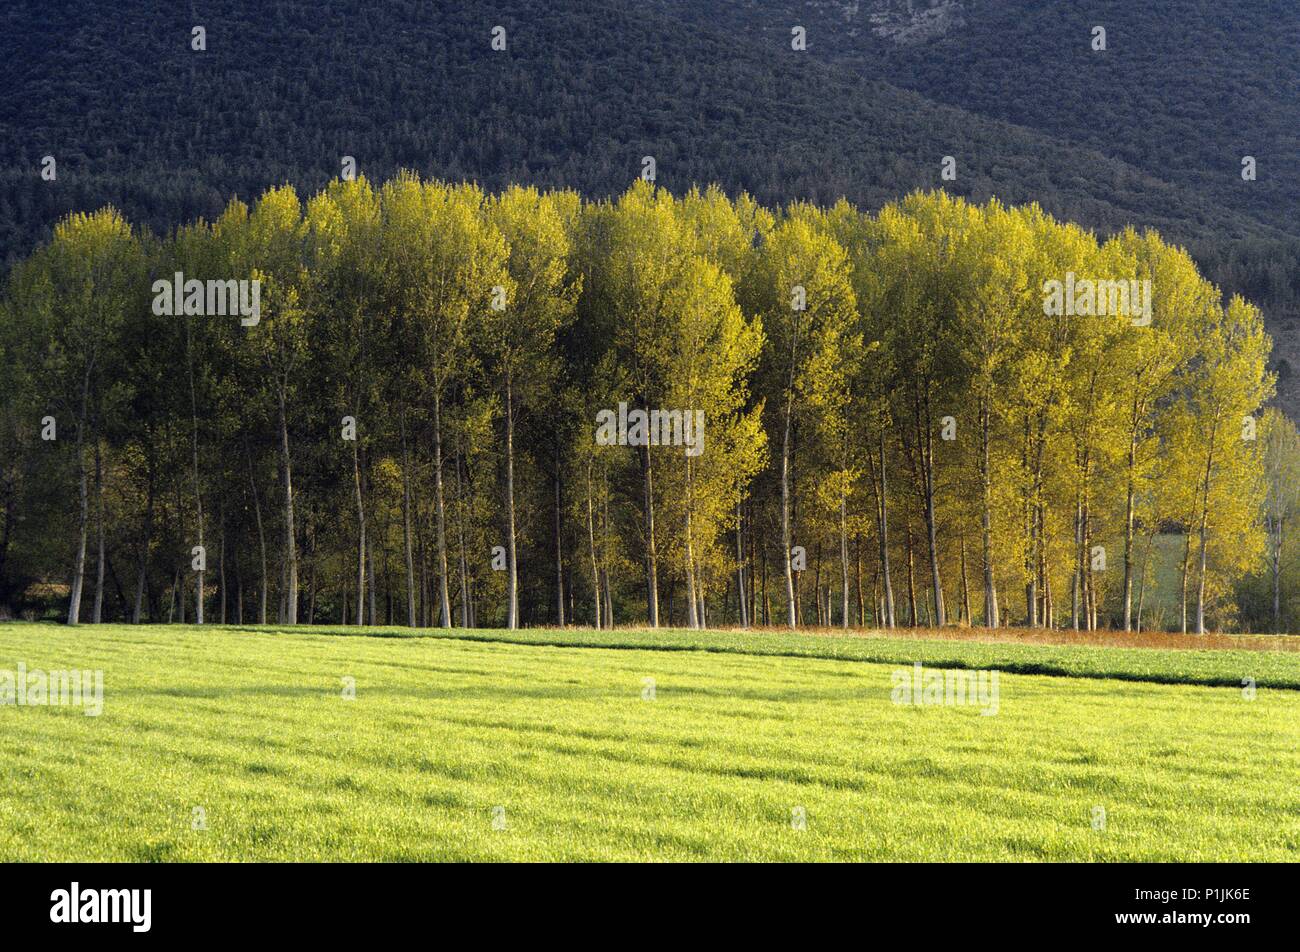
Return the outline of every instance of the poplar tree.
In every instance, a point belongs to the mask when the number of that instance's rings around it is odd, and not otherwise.
[[[1287,630],[1283,615],[1282,580],[1284,548],[1290,538],[1287,534],[1290,523],[1300,509],[1300,435],[1295,424],[1274,408],[1268,408],[1262,415],[1259,426],[1265,492],[1264,520],[1268,541],[1268,567],[1271,580],[1271,601],[1273,630],[1280,634]]]
[[[540,406],[553,390],[557,372],[556,337],[572,320],[581,280],[569,272],[570,239],[557,196],[544,196],[531,188],[513,187],[486,203],[488,223],[500,233],[507,250],[506,275],[486,307],[477,312],[474,321],[477,339],[486,370],[501,401],[501,415],[504,427],[504,500],[507,565],[507,629],[519,627],[516,496],[515,491],[515,429],[519,413]]]
[[[258,324],[248,327],[244,342],[261,364],[269,384],[278,432],[279,463],[282,500],[283,562],[280,622],[297,625],[299,604],[299,553],[290,423],[297,410],[298,377],[308,351],[310,334],[305,298],[311,294],[311,278],[303,252],[305,226],[297,193],[288,186],[267,191],[255,204],[243,225],[242,242],[235,246],[229,273],[260,281],[261,316]]]
[[[444,462],[444,405],[453,382],[462,374],[470,314],[481,314],[489,305],[494,287],[506,284],[505,263],[507,252],[502,236],[487,225],[483,211],[484,195],[477,187],[423,183],[406,173],[384,185],[381,195],[385,225],[383,243],[385,279],[393,283],[396,332],[432,413],[435,532],[438,585],[439,627],[451,626]]]
[[[767,340],[763,356],[762,386],[767,408],[769,441],[779,466],[781,543],[787,625],[792,628],[798,627],[792,549],[795,543],[792,527],[796,439],[803,424],[816,425],[810,410],[829,382],[814,371],[826,362],[821,356],[835,350],[856,324],[857,314],[847,254],[839,242],[805,218],[786,217],[767,235],[757,256],[751,284],[743,298],[761,319]]]
[[[667,406],[663,355],[670,350],[675,321],[670,309],[672,292],[682,283],[695,257],[692,240],[677,211],[672,195],[640,180],[614,204],[607,219],[605,270],[603,297],[611,309],[613,355],[627,390],[628,404],[644,412]],[[656,525],[655,454],[647,441],[640,448],[644,562],[648,624],[652,629],[660,625],[658,530]]]
[[[1247,512],[1242,514],[1248,522],[1230,518],[1235,506],[1252,491],[1251,446],[1256,425],[1252,417],[1272,391],[1273,379],[1265,370],[1270,345],[1259,311],[1237,296],[1225,308],[1208,310],[1196,330],[1198,353],[1184,376],[1191,423],[1190,437],[1199,466],[1194,529],[1196,550],[1196,591],[1195,632],[1206,633],[1206,608],[1211,536],[1231,539],[1238,552],[1249,552],[1253,517]]]
[[[733,522],[735,509],[750,480],[766,459],[760,407],[747,410],[749,377],[757,362],[761,346],[761,330],[756,322],[746,321],[734,300],[731,282],[713,263],[696,257],[669,293],[666,310],[673,322],[667,349],[660,358],[665,409],[683,417],[683,438],[689,425],[695,437],[695,446],[659,446],[655,451],[664,477],[665,507],[678,521],[679,557],[675,561],[686,584],[688,627],[697,628],[705,625],[706,566],[729,564],[719,545],[722,530]]]
[[[114,367],[114,356],[123,323],[150,306],[140,246],[126,221],[111,207],[91,214],[73,214],[56,225],[52,241],[16,268],[10,284],[16,308],[28,313],[32,328],[46,345],[41,382],[57,425],[61,419],[72,424],[75,437],[73,455],[76,490],[76,537],[66,620],[69,625],[79,624],[90,521],[90,474],[86,459],[87,446],[100,440],[102,398]]]
[[[391,347],[383,346],[391,329],[393,285],[383,279],[381,251],[382,221],[379,196],[363,176],[350,181],[336,181],[310,203],[307,216],[312,240],[313,268],[319,270],[322,293],[317,300],[322,309],[316,320],[329,355],[330,370],[328,387],[342,389],[340,404],[347,412],[338,416],[336,425],[342,438],[343,416],[352,417],[345,446],[351,462],[352,500],[356,516],[356,551],[355,590],[357,594],[356,625],[365,624],[367,526],[362,459],[365,449],[373,445],[379,426],[376,385],[378,367],[387,366],[389,387],[404,395],[408,369]],[[411,573],[408,566],[408,594],[413,595]],[[370,623],[376,623],[372,609]]]
[[[995,567],[996,534],[994,497],[998,460],[993,444],[1003,438],[1011,371],[1018,351],[1024,346],[1024,328],[1042,316],[1040,291],[1031,286],[1025,258],[1034,238],[1022,217],[1003,208],[996,200],[984,207],[979,223],[960,241],[956,252],[965,288],[957,307],[957,334],[959,350],[974,398],[975,412],[983,600],[983,624],[996,629],[1001,623]]]
[[[1150,323],[1132,322],[1124,334],[1123,346],[1115,354],[1121,376],[1121,393],[1125,394],[1124,419],[1127,443],[1124,468],[1125,509],[1124,514],[1124,576],[1122,586],[1122,622],[1125,632],[1133,629],[1132,601],[1134,580],[1136,528],[1139,493],[1152,491],[1151,480],[1155,459],[1161,448],[1156,423],[1177,382],[1177,375],[1195,345],[1189,334],[1191,323],[1188,316],[1204,312],[1210,305],[1215,290],[1198,275],[1194,265],[1184,252],[1165,245],[1155,234],[1149,232],[1139,236],[1130,228],[1115,239],[1123,250],[1134,257],[1133,280],[1150,282],[1151,312]]]

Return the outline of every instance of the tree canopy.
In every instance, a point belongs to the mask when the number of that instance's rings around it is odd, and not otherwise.
[[[944,625],[1286,629],[1295,626],[1300,570],[1290,532],[1298,449],[1290,420],[1262,408],[1272,391],[1269,341],[1258,309],[1208,283],[1183,249],[1130,229],[1103,240],[1032,205],[973,204],[943,192],[916,192],[874,214],[848,204],[771,207],[712,188],[679,195],[641,181],[613,201],[517,186],[498,193],[401,174],[385,183],[335,181],[305,201],[286,186],[157,238],[110,208],[65,219],[48,242],[14,267],[0,300],[1,417],[0,608],[7,612],[58,611],[69,620],[330,621],[359,624]],[[1178,590],[1158,605],[1162,556]]]

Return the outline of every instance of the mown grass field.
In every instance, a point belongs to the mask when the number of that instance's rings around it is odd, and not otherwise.
[[[0,706],[0,860],[1300,860],[1300,653],[1281,651],[1181,651],[711,632],[454,632],[426,637],[340,637],[357,631],[46,625],[0,625],[0,667],[103,669],[104,714],[87,718],[80,709]],[[999,712],[982,717],[977,708],[892,704],[891,672],[917,661],[1001,669]],[[1260,685],[1253,701],[1238,686],[1244,676]],[[1105,829],[1093,829],[1094,808],[1106,809]],[[355,700],[344,699],[344,678],[355,679]],[[803,808],[807,829],[794,829],[794,808]],[[194,829],[195,807],[202,807],[207,829]]]

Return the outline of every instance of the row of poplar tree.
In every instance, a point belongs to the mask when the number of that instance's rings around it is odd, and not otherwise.
[[[305,202],[288,186],[161,238],[134,229],[112,209],[73,216],[9,275],[0,313],[4,424],[0,607],[66,598],[67,619],[439,625],[989,625],[1206,629],[1240,624],[1234,585],[1248,573],[1271,579],[1277,628],[1289,610],[1286,526],[1300,482],[1295,426],[1270,409],[1269,340],[1254,306],[1222,297],[1183,252],[1150,233],[1125,232],[1104,240],[1031,207],[977,206],[941,193],[914,194],[873,214],[847,204],[772,209],[710,189],[677,196],[640,181],[614,202],[514,187],[499,194],[402,175],[377,187],[363,179],[337,181]],[[596,414],[619,406],[705,412],[704,451],[597,443]],[[1151,281],[1152,320],[1047,312],[1044,285],[1078,278]],[[155,313],[155,281],[259,280],[261,319]],[[1177,591],[1160,606],[1154,588],[1163,571]]]

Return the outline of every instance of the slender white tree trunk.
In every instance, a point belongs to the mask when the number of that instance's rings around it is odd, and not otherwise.
[[[514,488],[514,427],[512,382],[507,374],[504,390],[505,408],[506,517],[507,589],[507,628],[513,630],[519,627],[517,552],[516,541],[516,518]]]
[[[797,628],[797,619],[792,560],[791,505],[791,422],[792,410],[790,402],[792,398],[788,397],[783,426],[781,469],[781,524],[784,573],[788,628]]]
[[[408,627],[416,627],[416,600],[414,563],[412,545],[410,467],[410,461],[406,430],[406,411],[404,407],[401,416],[401,432],[403,455],[403,527],[408,623]]]
[[[436,383],[434,389],[434,473],[435,495],[435,528],[438,568],[439,604],[439,628],[451,628],[450,604],[448,582],[448,566],[445,505],[443,481],[443,467],[441,421],[441,400],[440,385]]]
[[[592,463],[589,459],[586,468],[587,512],[587,521],[592,578],[594,624],[597,630],[602,629],[602,597],[599,566],[596,547],[592,476]]]
[[[285,592],[283,624],[297,625],[298,597],[298,569],[290,449],[288,433],[286,397],[282,386],[279,391],[279,415],[283,478],[285,530]]]
[[[76,457],[79,493],[78,538],[69,601],[67,624],[76,626],[79,622],[80,608],[84,583],[86,551],[88,540],[88,480],[84,456],[85,433],[89,392],[89,370],[83,380],[83,390],[81,412],[77,425]]]
[[[102,615],[106,556],[104,532],[104,498],[101,442],[97,435],[95,443],[95,473],[97,504],[97,567],[92,619],[94,624],[102,624]]]

